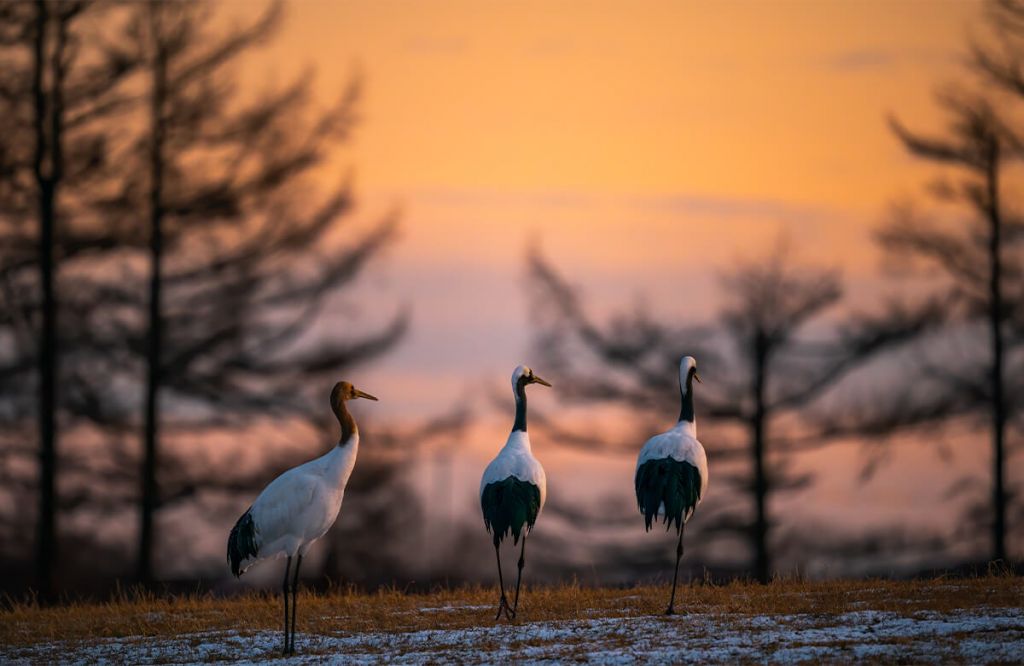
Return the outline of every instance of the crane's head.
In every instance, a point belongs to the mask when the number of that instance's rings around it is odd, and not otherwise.
[[[520,365],[515,368],[511,378],[513,387],[517,392],[521,382],[523,386],[528,384],[537,383],[547,387],[551,387],[550,383],[536,375],[530,368],[524,365]]]
[[[355,388],[350,382],[342,381],[335,384],[331,394],[331,403],[333,407],[344,401],[353,400],[359,398],[369,399],[375,401],[379,400],[374,396]]]
[[[681,359],[679,368],[680,384],[688,388],[691,384],[691,378],[696,380],[698,383],[702,383],[697,371],[697,364],[695,358],[691,356],[686,356]]]

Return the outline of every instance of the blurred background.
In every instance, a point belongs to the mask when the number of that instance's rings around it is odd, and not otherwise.
[[[228,531],[264,485],[286,468],[321,454],[338,440],[327,394],[343,378],[381,399],[353,404],[363,443],[339,519],[304,567],[310,584],[404,587],[493,581],[490,547],[477,506],[479,474],[504,442],[514,415],[509,375],[522,362],[555,385],[531,392],[531,439],[549,477],[548,503],[532,538],[528,581],[618,585],[666,578],[674,539],[642,528],[632,488],[636,455],[646,438],[671,426],[678,411],[677,362],[686,353],[699,359],[698,434],[710,456],[710,490],[688,531],[684,574],[692,578],[905,575],[1017,562],[1024,548],[1021,449],[1024,421],[1024,227],[1020,218],[1024,92],[1024,4],[1017,2],[432,3],[293,0],[277,4],[43,0],[0,4],[0,573],[0,588],[12,594],[103,595],[121,584],[224,591],[277,584],[278,568],[264,564],[236,583],[223,559]]]

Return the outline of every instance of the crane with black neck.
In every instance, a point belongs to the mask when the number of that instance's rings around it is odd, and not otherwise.
[[[683,554],[683,540],[685,525],[706,493],[708,482],[708,469],[706,453],[696,436],[693,381],[701,382],[697,370],[696,360],[689,355],[681,359],[679,367],[679,381],[681,404],[679,419],[673,428],[648,440],[640,452],[634,479],[637,501],[648,532],[657,517],[661,517],[668,531],[674,525],[678,535],[672,591],[666,614],[673,615],[680,560]]]
[[[538,376],[528,367],[521,365],[516,367],[512,375],[512,384],[516,405],[514,424],[505,444],[483,473],[480,486],[480,498],[485,527],[491,535],[496,554],[499,584],[501,591],[496,620],[504,613],[508,620],[514,619],[517,612],[522,573],[525,563],[526,535],[531,531],[544,504],[546,496],[546,477],[543,467],[533,455],[527,428],[527,411],[526,386],[534,383],[550,387],[549,383]],[[522,538],[514,603],[509,605],[503,581],[500,554],[502,540],[511,535],[515,546]]]

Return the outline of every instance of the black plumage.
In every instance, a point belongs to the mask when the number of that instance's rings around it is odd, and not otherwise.
[[[646,530],[650,530],[663,502],[665,509],[663,521],[667,530],[674,524],[677,530],[681,529],[686,516],[695,508],[701,493],[701,479],[698,469],[688,462],[676,460],[670,457],[647,460],[637,468],[635,480],[636,495],[640,511],[644,514]]]
[[[534,484],[510,476],[503,480],[486,485],[481,496],[481,503],[486,529],[492,534],[494,545],[498,546],[505,537],[511,534],[517,544],[524,526],[533,527],[540,509],[540,489]]]
[[[257,556],[258,547],[256,541],[256,526],[249,508],[238,520],[230,533],[227,545],[227,557],[230,562],[232,574],[238,578],[241,574],[241,563],[248,558],[253,558]]]

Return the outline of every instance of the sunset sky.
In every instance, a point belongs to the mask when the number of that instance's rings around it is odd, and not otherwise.
[[[942,128],[932,95],[943,83],[958,79],[967,37],[983,33],[982,5],[971,2],[369,2],[292,0],[280,35],[262,54],[249,60],[244,74],[249,85],[282,82],[306,68],[314,68],[318,98],[330,103],[357,72],[364,83],[359,126],[350,148],[324,176],[332,182],[351,168],[364,224],[396,208],[401,211],[401,239],[365,278],[357,312],[372,320],[395,310],[368,304],[369,297],[412,309],[412,329],[398,349],[354,379],[382,398],[372,409],[374,419],[437,414],[463,398],[488,411],[490,390],[505,390],[513,366],[529,361],[530,315],[524,281],[526,248],[536,243],[598,311],[627,306],[638,296],[667,318],[693,323],[715,314],[719,303],[716,274],[737,258],[756,256],[785,234],[800,259],[841,268],[856,303],[878,297],[879,261],[869,235],[894,200],[921,194],[931,172],[909,158],[887,128],[886,115],[893,112],[915,128]],[[851,512],[858,500],[850,472],[861,454],[855,446],[814,459],[823,482],[818,510]],[[909,517],[925,511],[941,488],[908,486],[897,465],[877,480],[875,515]],[[496,450],[511,418],[488,412],[484,453]],[[351,311],[327,320],[319,333],[326,337],[351,324]],[[944,464],[918,450],[916,468],[940,475]],[[251,3],[227,2],[229,15],[252,18]]]
[[[650,2],[480,3],[346,2],[290,1],[283,30],[269,48],[246,67],[252,85],[281,81],[308,67],[315,71],[318,96],[331,102],[355,72],[364,82],[360,125],[351,147],[325,179],[353,169],[363,221],[397,207],[402,213],[402,239],[377,269],[374,287],[382,297],[411,305],[415,327],[403,345],[374,371],[373,382],[397,414],[435,410],[428,387],[458,391],[470,383],[506,376],[527,350],[529,316],[522,282],[526,247],[536,242],[597,308],[626,304],[638,294],[682,320],[696,320],[714,313],[716,272],[736,258],[753,256],[785,232],[799,256],[842,267],[853,291],[879,268],[868,234],[893,199],[920,193],[929,172],[909,159],[887,128],[885,114],[893,112],[922,128],[941,126],[930,96],[941,83],[957,77],[966,37],[981,30],[981,5],[967,2]],[[228,3],[231,15],[251,18],[251,3]]]

